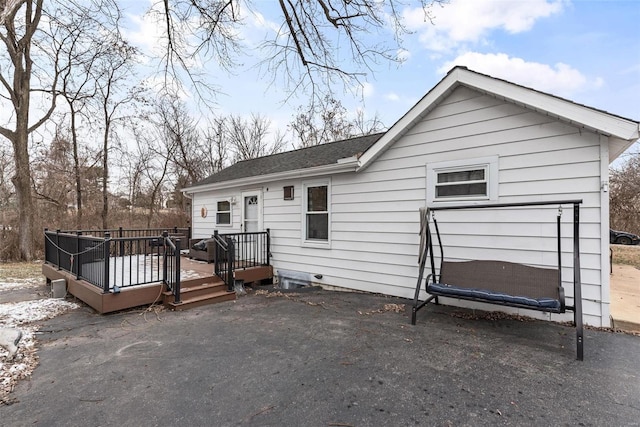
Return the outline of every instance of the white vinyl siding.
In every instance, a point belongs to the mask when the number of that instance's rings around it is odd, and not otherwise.
[[[305,240],[306,187],[327,181],[284,180],[264,183],[264,227],[271,230],[271,245],[273,270],[283,269],[323,275],[320,284],[412,298],[418,274],[419,228],[419,208],[427,204],[427,165],[445,162],[468,162],[473,159],[497,157],[497,199],[500,203],[583,198],[580,214],[584,322],[597,326],[609,326],[607,301],[602,302],[601,276],[602,262],[600,171],[600,139],[598,135],[560,122],[552,118],[460,86],[362,172],[331,175],[328,201],[330,245],[311,247]],[[500,259],[551,268],[556,262],[554,225],[557,207],[531,209],[463,212],[444,211],[436,213],[446,245],[446,256],[456,259]],[[562,215],[564,285],[569,305],[573,304],[571,237],[572,211],[567,207]],[[294,186],[294,200],[284,200],[283,186]],[[528,311],[506,310],[546,318],[550,315]],[[572,314],[550,316],[555,320],[571,320]],[[200,201],[194,198],[194,205],[199,211]],[[492,311],[498,306],[487,306]]]
[[[209,192],[195,193],[192,197],[192,238],[203,238],[210,237],[217,228],[222,233],[240,232],[239,226],[240,222],[240,209],[235,209],[236,205],[231,202],[231,225],[222,225],[216,224],[218,201],[226,200],[230,201],[239,199],[239,194],[231,190],[218,193]],[[200,214],[202,206],[206,208],[208,213],[206,218],[202,218]]]

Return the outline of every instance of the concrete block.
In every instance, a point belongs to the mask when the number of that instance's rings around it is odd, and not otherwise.
[[[67,293],[66,283],[66,279],[59,279],[55,280],[52,280],[51,282],[53,298],[65,298]]]

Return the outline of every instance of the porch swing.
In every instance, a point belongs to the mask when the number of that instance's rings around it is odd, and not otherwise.
[[[576,330],[577,360],[583,360],[583,335],[579,237],[579,206],[582,200],[564,200],[562,201],[542,201],[538,202],[441,206],[421,208],[421,235],[418,279],[415,292],[412,313],[412,324],[415,325],[417,312],[430,302],[439,303],[439,297],[447,297],[551,313],[563,313],[567,310],[573,311]],[[557,205],[558,209],[556,232],[557,248],[557,268],[543,268],[505,261],[489,260],[451,261],[445,259],[442,238],[435,215],[435,211],[463,210],[495,208],[514,208]],[[574,304],[570,306],[566,305],[562,279],[561,239],[562,205],[573,205],[573,268]],[[436,270],[430,221],[433,225],[440,254],[440,269]],[[426,277],[424,290],[429,296],[423,301],[419,300],[427,260],[429,260],[430,273]]]

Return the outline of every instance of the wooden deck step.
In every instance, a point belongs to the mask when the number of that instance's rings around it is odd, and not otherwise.
[[[204,305],[222,302],[226,301],[235,300],[236,296],[235,292],[229,292],[224,282],[218,278],[209,278],[208,282],[203,283],[199,280],[193,281],[186,281],[181,288],[180,297],[181,295],[181,303],[177,304],[174,302],[174,298],[170,291],[163,292],[163,303],[167,308],[175,310],[183,310]]]
[[[236,292],[229,292],[225,290],[212,293],[207,295],[193,296],[188,298],[184,297],[181,297],[182,302],[178,304],[172,302],[165,302],[165,306],[170,309],[179,311],[211,304],[235,300],[236,296]]]

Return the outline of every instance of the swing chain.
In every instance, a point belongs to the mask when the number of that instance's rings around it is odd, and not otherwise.
[[[563,213],[562,205],[559,205],[558,208],[558,217],[562,217],[562,211]]]

